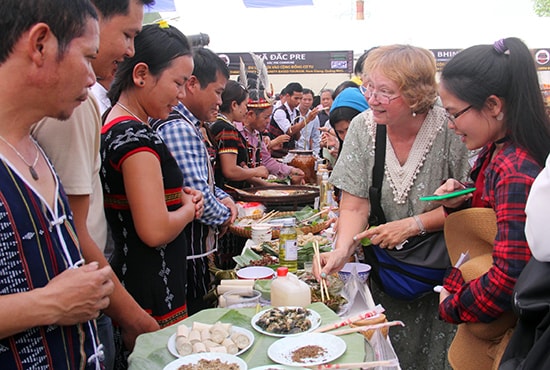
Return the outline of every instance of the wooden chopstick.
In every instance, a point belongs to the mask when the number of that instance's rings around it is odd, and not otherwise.
[[[323,364],[315,366],[308,366],[308,368],[321,370],[326,369],[365,369],[377,367],[394,367],[399,365],[398,359],[390,359],[392,360],[369,361],[370,362],[352,363],[330,364]]]
[[[311,216],[304,219],[299,222],[299,224],[305,223],[306,222],[330,211],[330,208],[327,208],[319,212],[314,214]]]
[[[257,221],[257,223],[262,223],[267,221],[272,218],[279,213],[278,211],[274,210],[273,210],[269,212]]]
[[[325,302],[325,294],[326,296],[326,300],[330,300],[330,295],[328,289],[327,283],[325,279],[321,278],[320,284],[321,298],[322,302]],[[317,266],[319,271],[321,271],[321,266],[320,255],[319,244],[317,240],[313,241],[314,257],[317,261]]]
[[[329,330],[336,329],[348,325],[357,321],[378,316],[386,310],[380,305],[376,305],[372,310],[366,311],[360,314],[338,322],[326,325],[314,330],[314,332],[324,332]]]
[[[226,184],[224,185],[227,189],[228,188],[237,192],[238,193],[239,193],[243,195],[249,195],[251,194],[241,189],[236,188],[232,186]]]
[[[384,327],[399,326],[405,326],[403,322],[401,321],[389,321],[391,322],[386,322],[377,324],[361,326],[359,326],[352,328],[342,329],[330,332],[330,334],[338,336],[340,335],[344,335],[356,332],[379,329]]]

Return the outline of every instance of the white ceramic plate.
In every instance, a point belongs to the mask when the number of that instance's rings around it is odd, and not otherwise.
[[[194,354],[183,357],[171,362],[165,366],[163,370],[178,370],[180,366],[193,364],[197,364],[201,359],[212,360],[220,359],[219,360],[228,364],[238,364],[240,370],[247,370],[247,365],[245,361],[235,355],[231,355],[222,353],[197,353],[199,354]]]
[[[314,330],[319,327],[321,322],[321,318],[319,314],[315,311],[310,309],[306,309],[308,313],[308,318],[311,322],[311,326],[309,330],[303,332],[292,334],[282,334],[269,332],[263,329],[259,326],[256,323],[262,315],[273,308],[271,308],[262,311],[253,316],[251,320],[251,324],[254,329],[259,332],[266,335],[276,337],[286,337],[299,335],[310,332]],[[300,307],[292,307],[278,307],[278,309],[286,310],[287,309],[295,309]]]
[[[239,355],[243,353],[251,347],[254,341],[254,336],[252,332],[244,328],[239,327],[235,326],[232,326],[231,333],[238,333],[246,335],[249,339],[249,345],[242,349],[235,355]],[[167,345],[169,352],[176,357],[183,357],[177,352],[176,345],[176,337],[177,333],[175,333],[168,339]],[[188,329],[191,330],[191,328]]]
[[[285,338],[275,341],[268,349],[268,357],[272,360],[283,365],[294,366],[311,366],[323,364],[333,361],[341,356],[346,350],[346,344],[344,340],[334,335],[323,333],[308,333],[302,335]],[[297,361],[292,360],[293,352],[303,347],[309,345],[319,346],[323,348],[325,352],[316,357],[307,358]]]

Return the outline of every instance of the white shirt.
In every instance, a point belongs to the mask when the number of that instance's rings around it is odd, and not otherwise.
[[[103,87],[100,83],[95,83],[90,89],[91,91],[94,95],[98,103],[100,110],[100,114],[103,115],[105,111],[111,107],[111,103],[109,97],[108,99],[107,94],[108,90]]]
[[[537,177],[534,182],[530,191],[526,205],[525,211],[527,216],[525,228],[525,233],[529,247],[534,257],[541,262],[550,262],[550,228],[547,223],[548,211],[550,204],[550,155],[546,161],[546,166]]]

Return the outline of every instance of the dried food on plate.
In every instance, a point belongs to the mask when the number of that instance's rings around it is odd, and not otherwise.
[[[347,347],[344,340],[334,335],[323,333],[310,333],[297,336],[280,339],[272,344],[268,349],[268,354],[269,358],[278,363],[290,366],[312,366],[327,363],[335,360],[345,353]]]
[[[183,357],[171,362],[163,368],[165,370],[247,370],[247,365],[245,361],[234,355],[219,353],[201,353],[199,354],[195,354]]]

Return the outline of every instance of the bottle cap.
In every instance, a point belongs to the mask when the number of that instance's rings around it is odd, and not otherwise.
[[[288,273],[288,267],[282,266],[277,268],[277,276],[280,277],[286,277]]]

